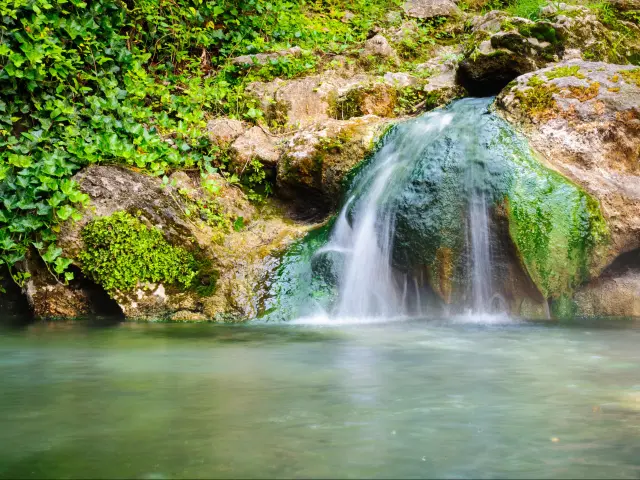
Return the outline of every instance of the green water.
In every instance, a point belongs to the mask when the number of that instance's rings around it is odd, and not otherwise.
[[[0,330],[0,477],[91,477],[130,478],[221,477],[397,477],[482,478],[510,477],[567,478],[640,478],[640,324],[599,322],[558,325],[534,324],[491,325],[457,324],[452,321],[406,321],[371,325],[324,326],[261,324],[234,326],[147,324],[122,324],[106,328],[69,323],[35,324],[25,328]]]

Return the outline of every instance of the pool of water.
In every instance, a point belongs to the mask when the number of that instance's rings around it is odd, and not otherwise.
[[[127,324],[100,326],[77,323],[43,323],[0,329],[0,477],[102,477],[119,478],[232,477],[299,477],[578,478],[640,478],[640,325],[629,322],[592,321],[567,324],[481,324],[462,321],[415,320],[356,325],[290,324],[209,325]]]

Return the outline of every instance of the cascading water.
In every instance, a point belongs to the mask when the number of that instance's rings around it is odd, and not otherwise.
[[[419,315],[423,314],[422,293],[425,287],[423,275],[414,275],[410,282],[406,274],[399,277],[393,266],[393,251],[395,232],[395,222],[398,205],[394,194],[404,187],[417,163],[430,160],[425,151],[439,140],[452,127],[466,140],[466,167],[469,180],[460,194],[469,198],[469,243],[472,278],[473,312],[485,312],[491,293],[491,277],[488,211],[485,198],[482,174],[483,159],[479,157],[480,150],[473,145],[478,141],[474,131],[474,116],[468,114],[480,108],[486,109],[486,101],[468,101],[462,111],[441,110],[429,113],[410,123],[401,138],[384,146],[376,155],[366,172],[357,179],[336,222],[328,243],[316,255],[333,254],[335,271],[338,280],[339,298],[333,313],[340,317],[353,317]]]
[[[491,99],[465,99],[396,126],[383,139],[381,148],[355,170],[341,211],[329,225],[314,231],[287,251],[275,275],[266,280],[260,314],[265,318],[286,319],[314,316],[357,319],[469,314],[473,318],[501,312],[538,312],[543,317],[548,306],[545,295],[549,288],[570,289],[557,275],[546,276],[555,261],[571,267],[567,282],[580,277],[586,258],[585,239],[599,228],[598,212],[590,208],[586,194],[570,182],[542,166],[524,139],[490,109]]]
[[[316,255],[323,255],[330,252],[344,256],[340,262],[333,265],[338,271],[339,300],[335,313],[339,316],[355,317],[404,315],[409,312],[406,278],[400,288],[395,279],[392,264],[392,254],[396,206],[391,195],[395,186],[402,184],[419,154],[422,144],[439,135],[452,119],[451,113],[435,112],[414,123],[401,141],[384,146],[376,156],[375,162],[355,184],[345,205],[340,213],[327,245],[318,251]],[[416,291],[414,301],[416,310],[420,309],[418,284],[414,278]]]

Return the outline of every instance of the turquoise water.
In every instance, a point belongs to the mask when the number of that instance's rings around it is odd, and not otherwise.
[[[563,325],[530,323],[487,325],[454,321],[413,320],[366,325],[308,325],[252,324],[233,326],[150,324],[91,326],[75,323],[42,323],[0,330],[0,478],[37,478],[318,477],[559,478],[639,478],[640,466],[640,325],[629,322],[578,322]]]

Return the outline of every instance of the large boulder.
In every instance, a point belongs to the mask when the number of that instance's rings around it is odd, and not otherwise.
[[[546,165],[570,179],[599,201],[610,231],[609,246],[603,254],[600,269],[625,252],[640,248],[640,69],[636,67],[616,65],[598,62],[571,61],[521,76],[513,85],[503,91],[497,99],[498,112],[523,132],[537,151],[543,155]],[[590,273],[597,277],[599,268]]]
[[[47,270],[34,262],[27,267],[32,276],[25,289],[37,316],[76,316],[95,311],[91,296],[97,286],[90,280],[91,275],[83,269],[83,253],[86,249],[82,233],[84,228],[93,220],[125,211],[150,228],[159,229],[165,241],[193,253],[198,262],[198,274],[192,288],[158,282],[139,281],[133,290],[110,289],[109,294],[127,318],[191,320],[218,319],[230,315],[240,318],[250,317],[257,312],[257,297],[251,293],[257,289],[266,271],[278,264],[272,258],[307,228],[284,219],[275,209],[267,215],[260,215],[238,188],[228,184],[217,174],[202,179],[177,171],[166,181],[123,168],[108,166],[92,166],[83,170],[73,178],[90,198],[91,204],[83,213],[83,219],[74,223],[68,222],[63,226],[58,243],[65,257],[72,259],[77,278],[67,286],[53,280]]]
[[[574,296],[575,312],[570,312],[585,317],[595,316],[622,317],[640,317],[640,270],[626,272],[618,276],[605,276],[596,279],[579,289]]]
[[[340,202],[345,176],[375,148],[377,141],[391,121],[372,115],[367,115],[347,120],[329,120],[312,126],[298,132],[286,144],[283,156],[278,165],[277,184],[282,197],[299,200],[301,209],[306,210],[309,216],[325,215]]]

